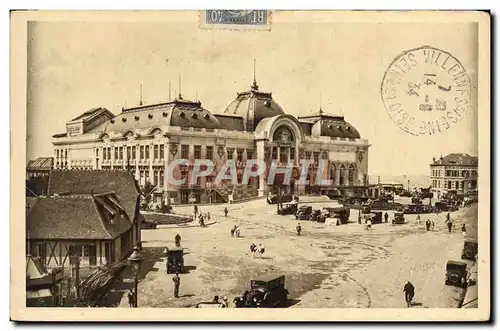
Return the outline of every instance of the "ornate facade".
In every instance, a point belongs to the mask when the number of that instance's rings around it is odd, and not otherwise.
[[[322,112],[297,118],[287,114],[273,98],[271,93],[261,92],[255,81],[249,90],[238,94],[222,113],[213,113],[202,107],[201,102],[184,100],[181,95],[173,101],[124,109],[116,116],[105,108],[96,108],[86,112],[66,124],[66,132],[53,135],[54,159],[54,168],[111,170],[126,169],[133,171],[140,185],[150,181],[155,187],[155,202],[160,202],[163,197],[174,203],[225,201],[230,193],[235,200],[265,195],[278,188],[283,191],[301,194],[311,193],[362,194],[367,187],[368,155],[369,144],[367,140],[361,138],[359,132],[341,116],[332,115]],[[247,159],[264,160],[268,166],[266,172],[257,178],[251,178],[248,185],[235,185],[228,180],[215,185],[214,180],[218,172],[227,160],[235,160],[238,182],[241,182]],[[177,179],[190,179],[195,159],[208,159],[214,162],[215,172],[207,177],[199,178],[197,182],[174,185],[166,178],[168,164],[177,159],[188,159],[190,164],[176,166],[172,175]],[[282,175],[277,174],[273,185],[268,185],[269,165],[273,162],[280,168],[293,162],[292,180],[284,185]],[[315,186],[319,159],[327,160],[327,166],[319,176],[332,182],[327,186]],[[304,185],[297,184],[301,171],[301,161],[305,159],[310,160],[311,165],[307,171],[307,179],[312,184]]]

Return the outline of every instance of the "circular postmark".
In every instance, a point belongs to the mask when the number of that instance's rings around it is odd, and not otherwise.
[[[402,53],[394,59],[384,75],[381,87],[381,96],[386,110],[391,119],[404,131],[415,136],[432,135],[446,131],[464,118],[470,103],[471,88],[470,79],[466,71],[462,65],[454,56],[447,52],[430,46],[422,46]]]

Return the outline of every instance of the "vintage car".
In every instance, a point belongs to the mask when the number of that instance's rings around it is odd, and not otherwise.
[[[467,239],[464,241],[464,245],[462,250],[462,254],[461,258],[464,259],[473,260],[473,262],[476,258],[476,254],[478,253],[478,244],[477,240],[473,239]]]
[[[412,197],[411,202],[412,204],[416,204],[417,205],[422,204],[422,200],[418,197]]]
[[[440,202],[435,202],[435,204],[434,206],[437,211],[444,212],[454,211],[455,210],[454,206],[448,203],[443,201],[438,201]]]
[[[309,220],[318,222],[323,223],[325,222],[326,218],[325,216],[320,209],[316,209],[318,210],[313,210],[309,217]]]
[[[267,203],[269,204],[286,203],[294,201],[298,202],[299,201],[299,197],[295,195],[289,194],[284,194],[280,196],[276,194],[272,194],[267,197]]]
[[[156,222],[157,221],[148,221],[144,219],[143,219],[141,223],[140,224],[141,229],[156,229],[158,225]]]
[[[324,207],[323,209],[328,213],[327,218],[335,218],[339,220],[341,225],[342,224],[347,224],[350,214],[350,209],[345,207]]]
[[[265,274],[251,280],[247,303],[246,307],[261,308],[286,307],[289,293],[285,287],[285,276],[282,274]]]
[[[394,216],[392,223],[395,224],[404,224],[405,222],[404,213],[400,212],[396,212],[395,211]]]
[[[372,212],[370,215],[371,224],[381,224],[382,222],[383,217],[383,213],[381,212]]]
[[[176,247],[172,248],[167,248],[165,249],[166,259],[166,266],[167,274],[178,273],[183,273],[184,271],[184,252],[183,248],[179,247]]]
[[[295,203],[290,203],[292,204],[287,204],[278,210],[278,214],[281,215],[291,215],[296,213],[297,209],[297,204]]]
[[[448,285],[453,285],[461,287],[466,287],[468,278],[467,264],[464,262],[455,261],[449,260],[446,265],[446,269],[445,284]]]
[[[300,206],[299,206],[297,211],[295,215],[295,218],[299,220],[309,220],[310,216],[312,213],[312,206],[304,205]]]

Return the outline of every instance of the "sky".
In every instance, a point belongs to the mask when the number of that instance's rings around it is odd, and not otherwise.
[[[454,24],[408,23],[375,23],[336,21],[324,16],[315,20],[308,14],[274,13],[271,31],[240,31],[199,29],[197,12],[177,12],[162,14],[167,20],[115,21],[58,21],[29,22],[28,29],[27,159],[52,155],[51,135],[65,131],[66,122],[91,108],[104,107],[116,114],[123,108],[139,105],[141,83],[143,91],[143,103],[148,104],[168,101],[170,82],[172,98],[179,89],[178,76],[182,77],[181,89],[184,99],[200,99],[204,108],[219,114],[235,98],[237,93],[248,89],[253,79],[253,63],[256,59],[256,77],[261,91],[270,92],[286,113],[298,116],[317,112],[321,106],[325,112],[342,115],[371,145],[369,152],[369,175],[427,175],[432,158],[453,152],[477,155],[477,97],[474,91],[477,85],[477,25],[469,23]],[[430,45],[453,54],[461,63],[469,75],[473,89],[471,105],[464,119],[445,132],[430,136],[413,136],[400,129],[391,119],[384,108],[380,92],[383,75],[395,57],[402,52],[423,45]]]

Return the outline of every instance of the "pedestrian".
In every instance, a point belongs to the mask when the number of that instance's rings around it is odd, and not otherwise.
[[[426,231],[430,231],[431,223],[429,219],[428,219],[425,224],[426,226]]]
[[[386,211],[384,215],[385,223],[389,223],[388,222],[389,215]]]
[[[134,307],[134,293],[130,290],[129,289],[127,297],[128,296],[129,307],[132,308]]]
[[[193,209],[194,211],[194,216],[196,217],[198,213],[198,206],[196,205],[195,204]]]
[[[466,227],[465,223],[464,223],[461,228],[462,233],[465,238],[466,232]]]
[[[301,232],[301,226],[299,222],[296,227],[297,235],[300,236]]]
[[[178,272],[176,272],[174,277],[172,278],[174,285],[174,297],[176,298],[180,297],[179,296],[180,278]]]
[[[420,215],[418,214],[416,220],[418,225],[419,224],[420,226]]]
[[[210,212],[207,212],[207,221],[210,221],[210,216],[211,218]]]
[[[228,211],[227,207],[225,207],[224,210],[225,217],[227,217]]]
[[[263,245],[259,244],[258,253],[259,253],[259,257],[262,258],[265,251],[265,249]]]
[[[451,217],[450,218],[450,214],[448,211],[446,218],[447,221],[450,221]]]
[[[234,237],[236,229],[237,229],[237,227],[235,224],[231,230],[231,236]]]
[[[181,245],[181,236],[178,234],[176,234],[175,239],[174,237],[176,247],[180,247]]]
[[[453,225],[452,223],[449,219],[447,222],[447,225],[449,233],[453,232],[452,231],[452,227]]]
[[[431,231],[434,231],[435,224],[434,221],[431,221]]]
[[[256,248],[255,242],[254,244],[253,242],[250,246],[250,252],[252,253],[252,257],[255,258]]]

